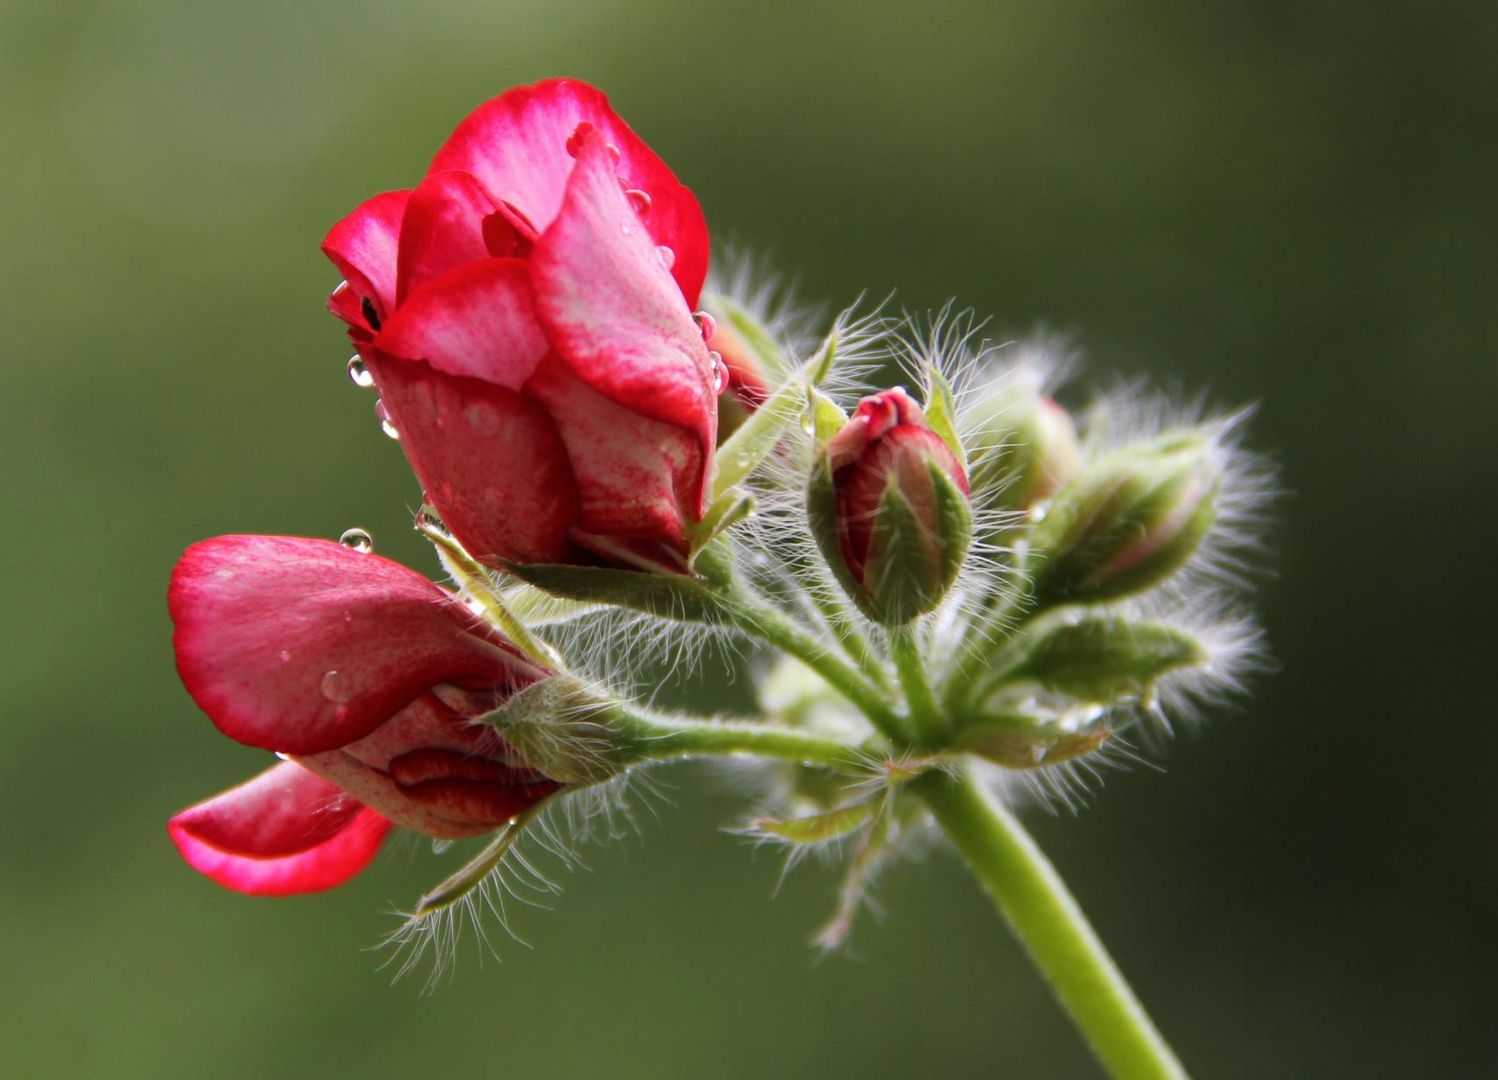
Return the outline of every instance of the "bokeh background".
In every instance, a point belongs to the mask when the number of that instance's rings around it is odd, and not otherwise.
[[[1163,773],[1117,774],[1080,817],[1033,815],[1033,825],[1183,1057],[1202,1077],[1494,1076],[1498,847],[1493,791],[1493,422],[1498,8],[1491,4],[1111,3],[610,3],[21,0],[0,5],[0,309],[4,371],[0,775],[0,1070],[13,1077],[503,1076],[730,1077],[1084,1077],[1095,1066],[960,866],[939,854],[884,881],[884,920],[864,920],[849,954],[818,961],[804,941],[831,903],[833,878],[808,867],[774,893],[780,864],[719,831],[738,805],[685,769],[661,774],[671,800],[643,813],[640,837],[595,848],[549,911],[519,909],[499,965],[469,945],[447,987],[423,998],[419,978],[391,987],[370,947],[443,866],[414,842],[338,893],[291,901],[252,901],[217,889],[180,865],[162,830],[169,813],[260,768],[261,756],[219,737],[175,683],[163,593],[171,562],[193,539],[236,530],[334,536],[353,523],[372,529],[383,553],[432,569],[408,525],[417,487],[344,374],[342,332],[321,305],[336,276],[316,250],[325,228],[367,193],[411,183],[453,122],[503,87],[557,73],[593,80],[701,197],[717,236],[757,246],[798,279],[804,298],[842,304],[865,288],[921,310],[955,295],[1018,333],[1042,324],[1077,334],[1093,379],[1119,372],[1262,404],[1250,441],[1281,460],[1285,484],[1261,606],[1280,667],[1243,707],[1169,747]]]

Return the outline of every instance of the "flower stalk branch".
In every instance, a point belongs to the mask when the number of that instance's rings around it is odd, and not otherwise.
[[[910,786],[923,799],[968,866],[1027,949],[1036,964],[1097,1055],[1114,1076],[1122,1078],[1185,1078],[1186,1072],[1145,1011],[1055,869],[1011,812],[977,785],[969,774],[931,771]]]

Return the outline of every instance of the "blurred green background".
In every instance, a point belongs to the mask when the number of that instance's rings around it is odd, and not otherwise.
[[[1206,1077],[1493,1076],[1498,842],[1493,792],[1491,556],[1498,461],[1492,441],[1497,7],[1491,4],[814,3],[190,2],[28,2],[0,6],[0,319],[5,327],[3,708],[0,855],[0,1070],[14,1077],[507,1076],[726,1077],[1091,1076],[1090,1059],[976,889],[946,855],[894,871],[848,953],[818,962],[804,940],[832,902],[833,878],[811,866],[773,895],[780,864],[719,831],[739,803],[684,769],[663,774],[672,801],[642,815],[641,837],[592,849],[551,910],[516,912],[528,949],[501,938],[502,966],[468,947],[449,986],[424,999],[417,979],[391,987],[367,950],[445,865],[411,842],[341,892],[274,903],[221,891],[181,866],[162,829],[168,814],[261,768],[264,756],[223,740],[175,683],[163,594],[171,563],[191,540],[234,530],[325,535],[366,525],[387,555],[433,569],[407,525],[418,489],[345,375],[342,331],[321,305],[336,276],[316,250],[325,228],[368,193],[412,183],[450,126],[486,96],[553,73],[591,79],[700,196],[717,237],[758,246],[799,278],[804,298],[844,303],[864,288],[923,309],[954,295],[1020,332],[1042,324],[1078,333],[1093,378],[1124,372],[1263,406],[1250,441],[1280,457],[1287,489],[1271,539],[1279,569],[1261,603],[1280,667],[1243,707],[1169,747],[1165,773],[1117,774],[1080,817],[1031,815],[1037,832],[1187,1063]]]

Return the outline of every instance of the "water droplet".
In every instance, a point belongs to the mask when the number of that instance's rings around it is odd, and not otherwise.
[[[803,412],[801,420],[801,429],[806,435],[811,436],[815,434],[816,427],[815,418],[812,409],[808,409]]]
[[[375,414],[380,423],[383,433],[388,437],[394,440],[399,440],[399,433],[390,418],[382,399],[375,403]]]
[[[715,393],[721,393],[728,384],[730,376],[729,370],[721,354],[716,351],[710,351],[709,356],[713,366],[713,388]]]
[[[332,292],[332,296],[336,297],[342,294],[350,287],[346,280],[341,280]]]
[[[320,684],[320,690],[324,698],[335,703],[342,703],[347,701],[354,695],[355,689],[350,679],[341,675],[337,670],[330,670],[324,674]]]
[[[368,388],[374,385],[373,375],[367,370],[361,357],[356,354],[349,358],[346,368],[348,376],[357,387]]]
[[[434,855],[442,855],[453,845],[453,840],[438,839],[434,838],[431,842],[432,851]]]
[[[344,531],[339,538],[339,543],[348,548],[361,553],[367,553],[373,551],[374,543],[371,534],[363,528],[354,527]]]
[[[702,334],[704,341],[710,341],[716,333],[717,323],[714,317],[707,311],[696,311],[693,316]]]
[[[289,649],[283,649],[279,651],[278,656],[279,660],[283,663],[289,662],[293,656]]]
[[[651,205],[651,198],[648,193],[640,189],[627,189],[624,193],[632,209],[639,215],[644,215],[649,212]]]
[[[282,761],[288,761],[292,760],[291,756],[285,753],[277,751],[278,752],[274,752],[275,757]]]
[[[657,255],[665,269],[669,270],[673,267],[675,259],[675,255],[674,251],[671,247],[664,245],[657,246]]]
[[[618,147],[611,143],[605,145],[605,149],[615,165],[621,160],[622,154]]]

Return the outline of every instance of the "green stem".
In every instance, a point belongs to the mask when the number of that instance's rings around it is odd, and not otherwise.
[[[811,592],[814,602],[846,653],[868,679],[882,690],[890,690],[889,678],[884,666],[868,639],[859,629],[854,620],[840,604],[822,590],[814,587]]]
[[[912,719],[923,742],[928,745],[937,745],[949,734],[947,721],[938,707],[926,674],[915,632],[909,624],[889,628],[888,635],[890,649],[902,690],[906,699]]]
[[[992,798],[965,773],[958,776],[932,771],[912,784],[1022,942],[1100,1060],[1115,1078],[1183,1078],[1185,1071],[1144,1010],[1051,863],[1011,813]]]
[[[657,760],[705,756],[752,755],[821,766],[853,774],[867,774],[871,746],[867,751],[860,747],[816,736],[801,730],[754,722],[712,721],[647,716],[618,707],[610,726],[614,732],[630,740],[634,751],[644,757]]]
[[[873,687],[851,666],[827,650],[823,642],[797,625],[770,604],[736,587],[725,590],[718,596],[722,612],[732,624],[798,658],[818,673],[832,687],[860,709],[884,736],[897,743],[909,743],[910,735],[904,720],[885,697]]]

